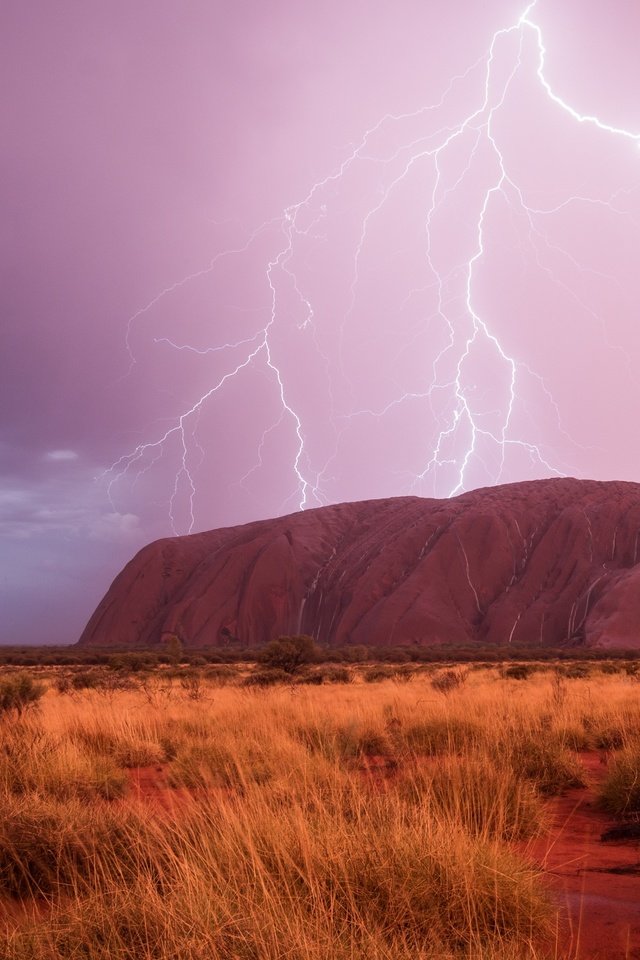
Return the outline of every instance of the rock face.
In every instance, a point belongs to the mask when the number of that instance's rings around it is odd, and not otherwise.
[[[341,504],[227,529],[157,541],[142,549],[117,577],[87,625],[80,643],[103,646],[154,646],[176,632],[188,648],[225,645],[258,646],[281,634],[307,633],[327,645],[365,644],[374,646],[478,643],[559,646],[564,644],[640,648],[640,484],[553,479],[486,488],[445,500],[402,498]]]

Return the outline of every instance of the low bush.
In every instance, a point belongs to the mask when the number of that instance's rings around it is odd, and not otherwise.
[[[324,682],[330,683],[341,684],[351,683],[354,679],[354,675],[352,671],[346,667],[335,666],[326,668],[323,672],[323,676]]]
[[[130,768],[150,766],[160,764],[167,760],[165,751],[160,743],[148,740],[128,739],[117,746],[114,752],[114,760],[119,767]]]
[[[158,664],[158,658],[156,654],[137,652],[127,652],[109,657],[108,667],[112,670],[137,673],[147,669],[152,668]]]
[[[0,680],[0,717],[10,715],[19,717],[27,710],[36,706],[46,691],[44,686],[34,681],[32,676],[26,672],[18,672]]]
[[[168,878],[169,860],[159,845],[151,842],[159,833],[149,820],[133,811],[113,810],[106,807],[96,811],[79,802],[60,803],[38,797],[5,800],[0,827],[0,887],[6,895],[16,897],[76,894],[101,884],[110,875],[117,884],[125,887],[146,869],[152,870],[159,882],[163,875]]]
[[[616,662],[603,662],[599,664],[599,668],[600,672],[606,675],[612,675],[620,673],[622,669],[621,664]]]
[[[296,683],[303,685],[313,685],[318,686],[323,684],[324,680],[324,673],[319,671],[304,674],[296,678]]]
[[[375,683],[394,678],[396,673],[395,668],[377,665],[367,668],[363,673],[363,680],[367,683]]]
[[[441,693],[448,694],[462,687],[466,682],[468,675],[468,671],[460,668],[454,668],[441,671],[434,676],[431,680],[431,685],[433,689]]]
[[[117,766],[113,757],[103,750],[96,751],[70,737],[60,738],[29,726],[16,725],[4,738],[0,752],[0,795],[25,796],[31,794],[61,800],[76,798],[87,800],[92,798],[113,799],[123,795],[127,786],[126,776]]]
[[[534,665],[521,663],[519,664],[514,664],[504,668],[502,672],[502,676],[507,679],[524,680],[528,679],[534,672]]]
[[[317,658],[317,648],[312,637],[305,635],[298,635],[294,636],[284,636],[270,642],[263,651],[260,658],[263,663],[267,666],[282,670],[289,674],[293,674],[303,665],[314,662]]]
[[[264,688],[284,683],[291,684],[291,675],[283,670],[273,669],[269,670],[256,670],[243,679],[241,685],[244,687],[253,687]]]
[[[406,663],[391,666],[375,665],[367,668],[362,675],[363,680],[368,683],[372,683],[381,682],[385,680],[391,680],[402,683],[411,681],[415,677],[416,671],[414,666]]]
[[[464,750],[477,746],[483,739],[483,733],[480,727],[473,721],[458,717],[450,718],[431,717],[421,721],[415,721],[399,729],[398,734],[404,747],[415,755],[434,756],[450,753],[457,754]]]
[[[195,701],[199,701],[205,698],[207,693],[202,674],[198,669],[190,669],[181,675],[179,682],[184,695],[189,699]]]
[[[224,686],[232,682],[237,676],[237,670],[232,666],[225,664],[211,664],[204,669],[203,674],[207,681],[216,686]]]
[[[68,685],[72,690],[79,691],[89,689],[96,689],[103,684],[103,672],[99,670],[94,670],[90,671],[81,671],[73,673],[68,679]],[[57,689],[61,690],[59,684]]]
[[[640,813],[640,747],[636,744],[621,751],[612,759],[609,765],[606,777],[600,788],[599,795],[599,801],[603,808],[616,816],[636,814]]]
[[[588,677],[592,674],[589,665],[582,663],[574,663],[566,666],[562,672],[562,675],[568,679],[583,679]]]
[[[402,780],[400,787],[402,795],[415,803],[427,805],[435,819],[460,823],[474,836],[510,841],[529,839],[541,831],[544,820],[542,804],[532,785],[519,779],[512,771],[497,768],[489,763],[485,755],[469,753],[460,758],[445,758],[426,770],[419,768]]]
[[[506,760],[516,775],[531,782],[542,796],[551,796],[559,794],[569,788],[585,785],[584,769],[572,753],[556,738],[550,737],[548,733],[539,734],[533,730],[530,734],[523,732],[507,740],[496,740],[492,747],[497,763]]]
[[[298,679],[298,683],[308,684],[318,686],[323,683],[352,683],[354,678],[353,673],[346,667],[337,667],[327,667],[323,670],[314,670],[304,674]]]

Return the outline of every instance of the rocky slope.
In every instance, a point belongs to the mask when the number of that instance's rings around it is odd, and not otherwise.
[[[510,643],[553,646],[565,643],[640,648],[640,484],[553,479],[487,488],[445,500],[402,498],[341,504],[227,529],[157,541],[142,549],[117,577],[89,621],[80,642],[100,646],[153,646],[176,632],[188,647],[226,645],[232,638],[243,646],[257,646],[280,634],[309,633],[325,644],[347,645]]]

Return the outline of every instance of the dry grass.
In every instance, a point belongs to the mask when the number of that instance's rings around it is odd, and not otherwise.
[[[471,670],[464,684],[445,692],[434,689],[427,674],[408,680],[292,687],[248,688],[203,672],[202,695],[194,699],[182,683],[146,680],[137,690],[61,692],[49,688],[38,710],[2,727],[0,747],[0,897],[22,905],[7,912],[1,957],[10,960],[125,960],[236,960],[382,960],[543,957],[555,914],[541,877],[515,846],[544,829],[544,797],[581,781],[575,749],[623,747],[617,770],[632,770],[640,739],[640,711],[636,685],[622,674],[558,681],[552,672],[539,670],[524,680],[503,677],[498,669]],[[168,788],[161,807],[128,791],[130,767],[160,767]]]
[[[637,820],[640,816],[640,741],[636,741],[618,752],[609,767],[607,776],[601,787],[600,800],[603,807],[612,814]]]

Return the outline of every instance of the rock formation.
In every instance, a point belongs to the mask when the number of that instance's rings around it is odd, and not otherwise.
[[[326,645],[364,644],[373,646],[488,643],[539,646],[579,645],[640,648],[640,483],[578,481],[570,478],[519,483],[477,490],[446,501],[411,497],[340,504],[235,527],[157,541],[142,549],[117,577],[86,626],[80,643],[101,646],[154,646],[176,633],[189,648],[236,644],[254,648],[282,634],[307,633]]]

